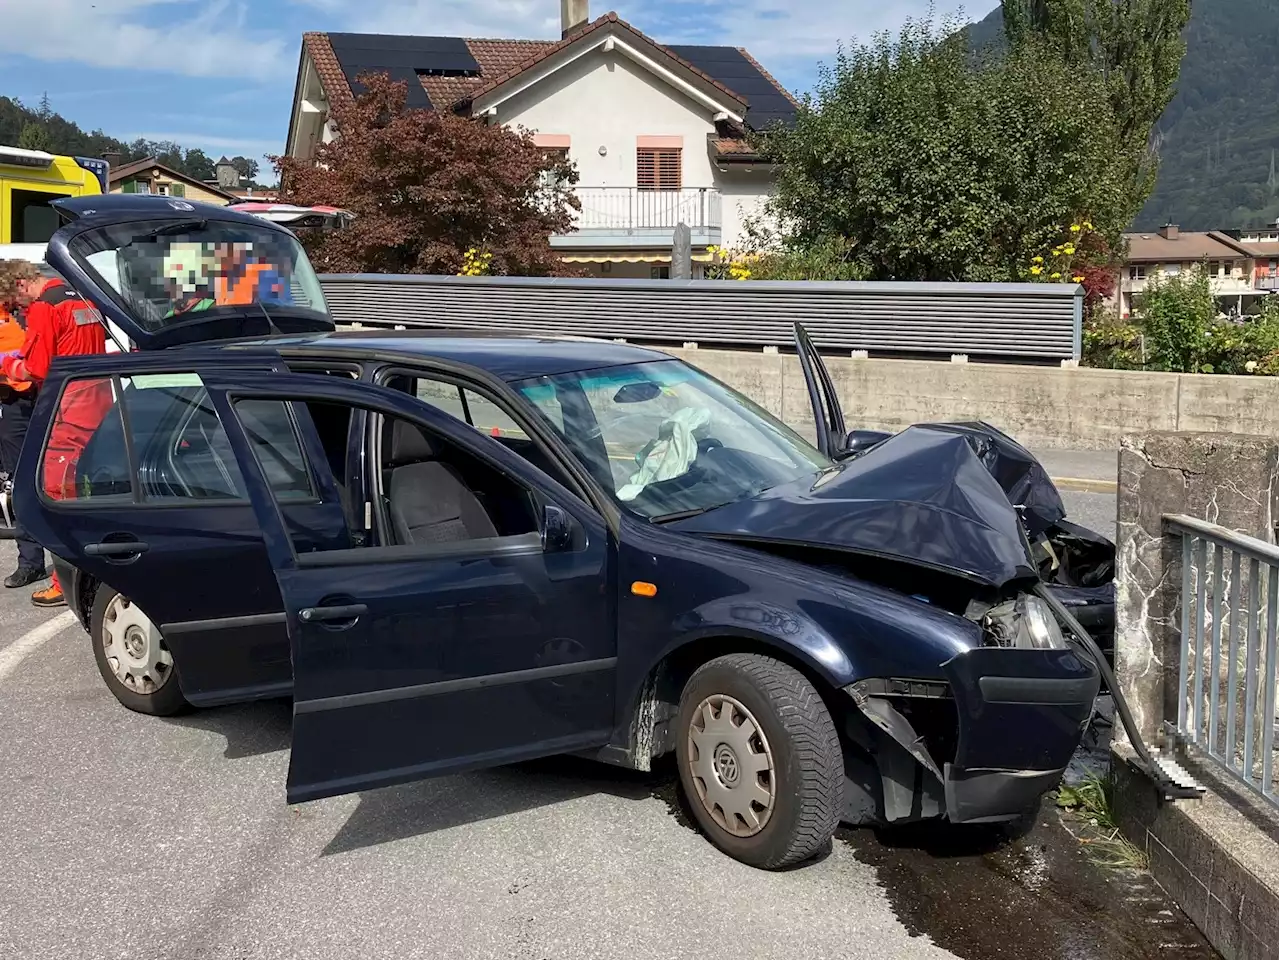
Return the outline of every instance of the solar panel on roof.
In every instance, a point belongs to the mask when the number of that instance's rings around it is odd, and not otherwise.
[[[432,109],[432,105],[419,80],[421,76],[479,76],[480,68],[463,38],[455,37],[429,37],[394,35],[331,33],[327,35],[338,62],[354,91],[360,92],[355,78],[365,72],[386,72],[393,80],[405,82],[408,90],[407,105],[414,108]]]
[[[748,59],[737,48],[724,46],[682,45],[667,45],[671,51],[749,102],[745,120],[753,129],[763,129],[775,123],[781,123],[788,126],[794,124],[796,109],[789,99]]]

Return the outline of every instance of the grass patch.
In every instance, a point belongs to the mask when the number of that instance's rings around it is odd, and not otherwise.
[[[1146,869],[1149,863],[1145,852],[1126,839],[1120,832],[1114,813],[1114,779],[1090,773],[1082,782],[1076,785],[1061,785],[1057,794],[1056,805],[1085,828],[1079,833],[1067,826],[1068,831],[1087,849],[1087,854],[1094,863],[1113,868]]]

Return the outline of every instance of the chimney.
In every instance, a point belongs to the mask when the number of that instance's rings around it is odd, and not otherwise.
[[[102,159],[111,167],[116,167],[120,165],[122,161],[122,154],[119,152],[104,152],[102,155]]]
[[[1158,230],[1158,235],[1167,240],[1177,240],[1179,237],[1179,227],[1175,224],[1166,224]]]
[[[566,37],[572,32],[586,23],[589,18],[589,11],[588,0],[560,0],[562,32],[562,38]]]

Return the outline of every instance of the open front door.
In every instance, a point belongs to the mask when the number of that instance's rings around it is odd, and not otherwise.
[[[847,437],[847,430],[841,405],[834,385],[823,361],[802,324],[797,322],[794,327],[797,352],[813,411],[817,434],[817,448],[827,457],[835,459],[844,448]]]
[[[614,724],[616,643],[610,538],[603,520],[565,488],[489,438],[402,392],[322,376],[237,374],[209,383],[229,433],[263,530],[287,615],[294,674],[294,726],[287,799],[298,802],[446,773],[604,745]],[[281,502],[261,467],[270,451],[251,442],[251,423],[259,404],[284,402],[297,406],[329,406],[368,426],[361,441],[369,483],[350,492],[370,528],[364,545],[307,550],[281,521]],[[317,477],[330,467],[314,458],[308,468]]]

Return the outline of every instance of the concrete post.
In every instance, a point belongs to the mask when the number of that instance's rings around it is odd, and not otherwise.
[[[1116,679],[1131,708],[1144,741],[1154,744],[1163,719],[1176,717],[1181,573],[1181,539],[1164,536],[1162,519],[1165,514],[1184,514],[1275,543],[1278,444],[1275,438],[1243,435],[1158,432],[1122,439],[1119,456],[1118,535],[1116,547]],[[1114,735],[1117,744],[1127,740],[1118,723]]]

